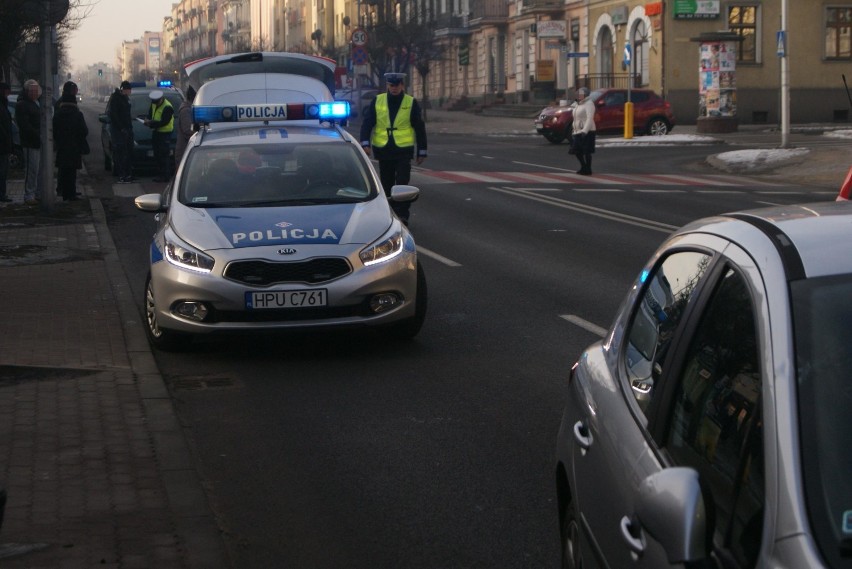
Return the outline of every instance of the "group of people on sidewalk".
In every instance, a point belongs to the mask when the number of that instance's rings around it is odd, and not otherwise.
[[[78,86],[71,80],[63,85],[62,94],[54,105],[52,122],[57,173],[57,192],[64,201],[75,201],[80,195],[76,188],[76,171],[82,168],[82,155],[89,153],[87,124],[83,115],[77,106]],[[34,205],[39,202],[38,192],[40,179],[42,138],[41,133],[42,116],[41,101],[42,89],[37,81],[31,79],[26,81],[15,105],[14,121],[18,128],[24,168],[24,204]],[[11,202],[7,192],[7,183],[9,167],[9,155],[14,151],[12,133],[12,117],[8,110],[8,98],[12,90],[7,83],[0,83],[0,99],[2,103],[0,110],[0,202]]]
[[[57,193],[65,201],[79,200],[76,184],[76,171],[82,169],[82,157],[91,151],[87,140],[89,130],[82,112],[78,108],[78,86],[71,80],[63,85],[61,96],[54,105],[52,122],[57,174]],[[152,91],[150,110],[144,124],[152,129],[152,143],[158,170],[157,182],[167,182],[178,165],[192,131],[192,117],[191,106],[195,91],[190,87],[187,93],[187,100],[177,114],[161,91]],[[42,89],[37,81],[31,79],[26,81],[15,105],[14,122],[18,127],[24,173],[24,204],[35,206],[40,200],[42,137]],[[134,142],[130,97],[132,84],[124,80],[110,97],[108,110],[117,184],[134,183],[132,157]],[[12,92],[8,83],[0,81],[0,203],[12,202],[6,191],[9,171],[9,155],[14,152],[13,133],[13,118],[8,109],[8,98]],[[174,166],[170,158],[170,141],[173,130],[178,130],[178,141]]]

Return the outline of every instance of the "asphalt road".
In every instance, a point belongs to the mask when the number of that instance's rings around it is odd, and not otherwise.
[[[411,180],[423,191],[413,209],[412,226],[429,284],[429,314],[416,341],[394,343],[367,332],[340,334],[281,334],[203,339],[192,353],[155,353],[190,442],[235,567],[462,568],[542,568],[559,566],[559,540],[554,481],[554,448],[568,370],[582,347],[598,339],[648,256],[672,229],[696,217],[765,204],[834,199],[799,187],[721,175],[703,164],[708,148],[619,148],[596,153],[596,182],[570,175],[577,167],[565,148],[534,137],[483,139],[471,147],[469,136],[439,135],[430,137],[430,158]],[[131,197],[113,196],[110,176],[98,171],[97,143],[89,160],[97,192],[103,198],[114,240],[140,308],[153,219],[133,209]],[[158,191],[162,186],[145,183],[139,191]]]

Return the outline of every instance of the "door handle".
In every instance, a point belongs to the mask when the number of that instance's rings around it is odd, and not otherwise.
[[[582,449],[587,450],[592,445],[592,439],[587,428],[582,421],[577,421],[573,428],[574,437],[577,443]]]
[[[642,532],[641,527],[637,527],[629,517],[625,515],[621,520],[620,526],[622,537],[625,541],[632,552],[638,555],[642,554],[646,546],[644,536]]]

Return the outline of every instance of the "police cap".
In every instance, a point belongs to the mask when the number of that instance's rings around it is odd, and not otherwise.
[[[157,101],[163,98],[165,96],[164,95],[163,91],[158,90],[154,90],[149,93],[149,98],[153,101]]]
[[[384,75],[385,81],[389,84],[393,85],[397,85],[403,83],[407,74],[401,73],[392,72],[390,73],[385,73]]]

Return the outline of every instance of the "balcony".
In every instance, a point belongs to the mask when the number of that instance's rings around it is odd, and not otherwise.
[[[470,4],[471,8],[470,21],[470,25],[497,24],[501,24],[506,23],[508,16],[508,4],[503,0],[472,0]]]
[[[523,5],[522,12],[524,14],[539,12],[562,12],[564,9],[564,3],[560,0],[523,0],[522,5]]]
[[[435,37],[440,37],[464,35],[469,35],[468,24],[468,20],[467,16],[448,14],[446,13],[438,15],[434,22],[434,33]]]

